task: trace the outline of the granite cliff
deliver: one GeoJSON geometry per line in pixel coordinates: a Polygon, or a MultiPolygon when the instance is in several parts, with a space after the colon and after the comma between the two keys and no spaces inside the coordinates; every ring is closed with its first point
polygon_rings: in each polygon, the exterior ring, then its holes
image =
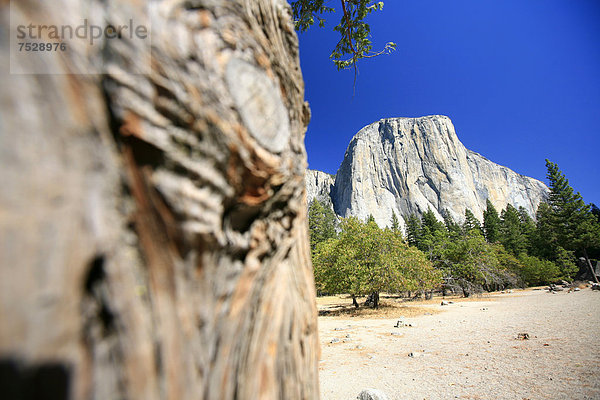
{"type": "Polygon", "coordinates": [[[316,198],[320,202],[333,208],[333,205],[331,197],[331,189],[335,182],[335,176],[333,176],[324,172],[315,170],[307,170],[305,177],[305,181],[307,192],[308,201],[311,202],[316,198]]]}
{"type": "Polygon", "coordinates": [[[355,216],[363,219],[372,214],[380,226],[389,226],[394,212],[400,220],[412,213],[419,215],[431,208],[440,220],[445,209],[456,221],[463,221],[465,209],[469,209],[481,220],[486,206],[486,199],[490,200],[499,211],[509,203],[516,207],[524,207],[530,215],[534,216],[538,205],[548,194],[548,188],[540,181],[517,173],[465,148],[458,138],[451,120],[445,116],[435,115],[418,118],[396,118],[382,119],[363,128],[352,139],[347,149],[342,163],[334,178],[320,171],[308,170],[306,176],[308,202],[317,197],[320,201],[331,201],[335,211],[340,217],[355,216]]]}

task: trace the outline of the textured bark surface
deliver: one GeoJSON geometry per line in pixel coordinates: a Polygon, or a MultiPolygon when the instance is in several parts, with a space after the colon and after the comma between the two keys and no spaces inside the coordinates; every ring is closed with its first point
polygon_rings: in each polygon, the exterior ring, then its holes
{"type": "MultiPolygon", "coordinates": [[[[152,59],[123,39],[54,59],[65,75],[9,75],[5,68],[0,77],[0,351],[0,373],[15,394],[34,387],[79,399],[318,399],[316,310],[314,287],[309,255],[303,178],[306,161],[303,138],[309,116],[299,64],[297,38],[284,0],[176,0],[154,1],[150,12],[142,1],[32,0],[14,2],[21,16],[50,24],[60,12],[82,20],[92,7],[103,12],[108,23],[121,20],[133,12],[152,20],[152,59]],[[107,76],[70,75],[101,59],[107,60],[107,76]],[[134,75],[141,62],[151,62],[151,74],[134,75]]],[[[1,1],[2,69],[7,65],[8,1],[1,1]]]]}

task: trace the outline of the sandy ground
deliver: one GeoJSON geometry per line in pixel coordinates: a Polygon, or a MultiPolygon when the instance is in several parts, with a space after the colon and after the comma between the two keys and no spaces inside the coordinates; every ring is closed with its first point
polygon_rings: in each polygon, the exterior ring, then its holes
{"type": "Polygon", "coordinates": [[[503,294],[479,301],[456,302],[446,306],[426,304],[432,313],[404,319],[404,323],[414,325],[394,328],[398,318],[372,319],[361,317],[318,317],[321,346],[320,374],[321,396],[323,400],[353,400],[364,388],[376,388],[386,393],[390,400],[411,399],[600,399],[600,292],[587,288],[573,293],[559,292],[554,295],[541,290],[517,291],[511,294],[503,294]],[[517,340],[519,333],[528,333],[529,340],[517,340]]]}

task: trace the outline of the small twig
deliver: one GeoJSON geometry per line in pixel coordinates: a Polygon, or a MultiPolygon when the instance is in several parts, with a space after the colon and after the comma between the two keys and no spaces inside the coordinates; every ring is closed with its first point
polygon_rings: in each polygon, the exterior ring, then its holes
{"type": "Polygon", "coordinates": [[[358,74],[357,61],[358,56],[357,52],[354,47],[352,41],[352,31],[351,24],[346,7],[346,0],[340,0],[342,7],[347,26],[346,33],[349,45],[353,55],[352,58],[353,62],[352,62],[354,70],[353,93],[353,97],[355,96],[356,88],[356,83],[358,74]]]}
{"type": "Polygon", "coordinates": [[[347,26],[347,30],[346,31],[349,44],[350,47],[353,53],[353,59],[355,58],[357,53],[352,43],[352,35],[351,24],[346,7],[346,0],[341,0],[342,7],[347,26]]]}

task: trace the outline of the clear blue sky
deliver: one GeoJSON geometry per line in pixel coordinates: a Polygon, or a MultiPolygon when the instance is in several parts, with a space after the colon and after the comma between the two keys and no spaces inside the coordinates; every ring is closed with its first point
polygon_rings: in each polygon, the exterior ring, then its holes
{"type": "MultiPolygon", "coordinates": [[[[586,202],[600,205],[600,0],[387,0],[383,11],[369,16],[376,51],[388,41],[397,42],[397,52],[360,62],[356,93],[353,97],[353,71],[337,71],[328,57],[337,40],[337,34],[332,31],[338,15],[328,15],[326,28],[314,27],[300,35],[301,62],[306,86],[306,97],[311,105],[312,117],[306,136],[309,168],[336,173],[351,137],[362,127],[385,117],[414,117],[435,114],[447,115],[452,119],[459,138],[466,147],[517,172],[545,181],[545,158],[558,164],[576,191],[580,192],[586,202]]],[[[339,7],[338,1],[331,1],[332,6],[339,7]]]]}

